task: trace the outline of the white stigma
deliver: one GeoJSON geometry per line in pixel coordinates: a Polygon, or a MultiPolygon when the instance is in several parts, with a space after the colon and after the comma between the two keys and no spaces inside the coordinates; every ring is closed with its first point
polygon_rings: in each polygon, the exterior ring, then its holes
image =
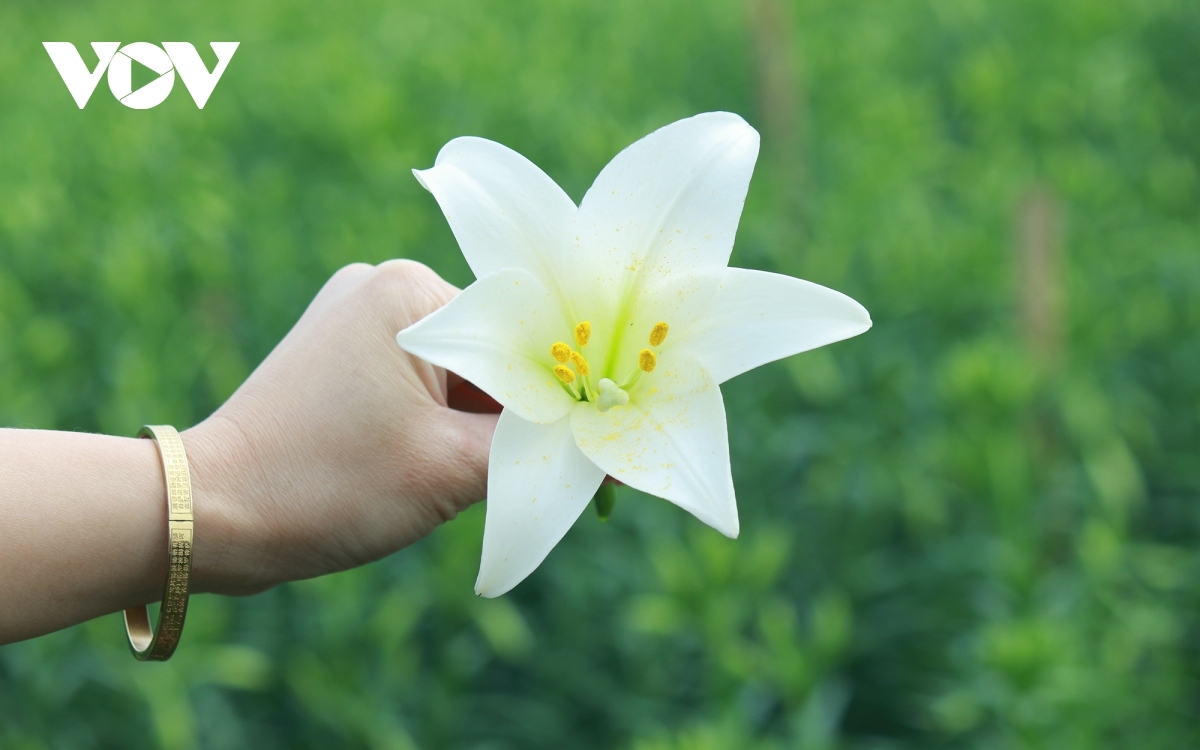
{"type": "Polygon", "coordinates": [[[596,408],[601,412],[605,412],[613,407],[627,404],[629,400],[629,394],[614,383],[611,379],[605,378],[601,378],[598,383],[599,395],[596,401],[596,408]]]}

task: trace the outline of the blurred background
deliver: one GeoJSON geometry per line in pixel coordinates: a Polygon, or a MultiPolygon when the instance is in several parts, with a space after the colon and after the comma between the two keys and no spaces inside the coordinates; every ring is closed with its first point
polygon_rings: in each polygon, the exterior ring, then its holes
{"type": "Polygon", "coordinates": [[[0,650],[0,748],[625,748],[631,750],[990,748],[1176,748],[1200,746],[1200,81],[1200,5],[1188,0],[718,0],[283,2],[246,0],[182,3],[3,0],[0,28],[0,425],[132,434],[144,423],[194,424],[210,413],[273,348],[331,272],[350,262],[415,257],[460,286],[472,279],[436,203],[410,176],[455,135],[484,135],[528,155],[578,200],[602,166],[622,147],[663,124],[707,109],[739,112],[762,132],[763,145],[732,264],[795,274],[852,295],[873,313],[869,334],[740,376],[724,387],[743,534],[731,542],[669,504],[623,489],[609,524],[587,513],[534,576],[497,601],[473,596],[485,508],[477,506],[421,543],[375,565],[244,599],[194,597],[181,652],[165,666],[134,662],[118,615],[0,650]],[[199,112],[181,84],[156,110],[127,110],[100,84],[85,111],[78,111],[40,42],[73,41],[93,66],[89,41],[193,41],[211,67],[210,40],[242,43],[206,108],[199,112]]]}

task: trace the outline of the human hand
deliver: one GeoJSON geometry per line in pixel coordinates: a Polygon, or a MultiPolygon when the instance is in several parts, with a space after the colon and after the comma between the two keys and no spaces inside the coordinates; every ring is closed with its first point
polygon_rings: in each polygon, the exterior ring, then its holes
{"type": "Polygon", "coordinates": [[[356,264],[341,269],[325,284],[297,324],[235,394],[206,421],[183,433],[191,466],[196,518],[193,590],[230,594],[250,594],[284,582],[339,571],[381,558],[416,541],[485,495],[488,454],[497,416],[455,410],[448,406],[455,377],[398,349],[394,334],[450,301],[459,291],[422,264],[398,259],[375,266],[356,264]]]}

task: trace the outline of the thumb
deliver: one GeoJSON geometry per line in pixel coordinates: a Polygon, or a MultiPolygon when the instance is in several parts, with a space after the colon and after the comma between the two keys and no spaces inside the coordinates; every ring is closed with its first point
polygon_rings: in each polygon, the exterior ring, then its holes
{"type": "Polygon", "coordinates": [[[437,473],[440,478],[440,490],[453,499],[459,510],[485,498],[487,491],[487,481],[489,454],[499,415],[461,412],[451,409],[442,409],[447,444],[439,454],[444,457],[444,464],[437,473]]]}

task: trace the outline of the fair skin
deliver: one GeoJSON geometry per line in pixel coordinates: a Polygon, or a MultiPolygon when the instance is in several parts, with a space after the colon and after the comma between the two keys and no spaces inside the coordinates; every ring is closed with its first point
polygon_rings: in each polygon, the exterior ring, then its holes
{"type": "MultiPolygon", "coordinates": [[[[401,351],[394,334],[448,302],[458,292],[422,264],[392,260],[377,267],[357,263],[342,269],[323,287],[297,324],[235,394],[208,419],[182,433],[192,473],[196,533],[191,592],[249,595],[285,582],[336,572],[377,560],[418,540],[485,495],[488,454],[497,416],[450,409],[447,373],[401,351]]],[[[98,616],[161,599],[167,568],[167,511],[164,481],[157,451],[150,440],[75,433],[0,429],[0,644],[36,637],[98,616]]]]}

